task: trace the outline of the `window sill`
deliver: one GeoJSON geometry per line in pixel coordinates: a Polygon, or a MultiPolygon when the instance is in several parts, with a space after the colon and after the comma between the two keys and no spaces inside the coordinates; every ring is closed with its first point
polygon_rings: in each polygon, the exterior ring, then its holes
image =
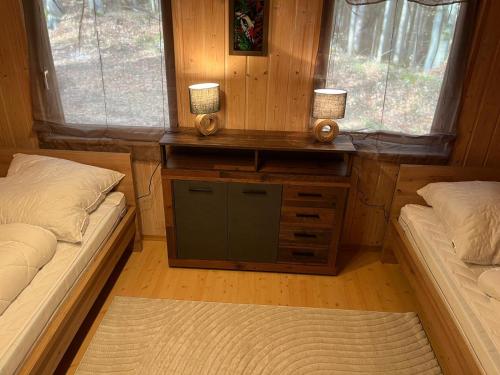
{"type": "MultiPolygon", "coordinates": [[[[69,149],[91,151],[130,152],[135,160],[160,161],[159,139],[164,135],[164,128],[128,127],[105,127],[93,125],[63,126],[52,123],[35,121],[33,127],[38,135],[40,148],[69,149]]],[[[340,136],[350,136],[356,148],[356,156],[369,159],[402,164],[447,164],[454,136],[440,134],[424,136],[415,136],[387,133],[347,133],[340,136]]]]}
{"type": "Polygon", "coordinates": [[[442,149],[436,149],[432,150],[425,146],[415,146],[410,149],[392,150],[378,150],[356,145],[356,151],[355,155],[364,158],[377,160],[386,162],[390,162],[402,164],[447,164],[450,154],[442,149]]]}
{"type": "Polygon", "coordinates": [[[57,149],[87,151],[118,152],[131,153],[133,161],[154,161],[159,162],[161,159],[160,147],[157,141],[131,141],[119,139],[107,138],[98,138],[78,137],[38,132],[39,147],[45,149],[57,149]]]}
{"type": "Polygon", "coordinates": [[[360,157],[395,163],[406,164],[446,164],[451,153],[452,147],[455,137],[448,134],[437,134],[417,136],[385,132],[379,132],[375,133],[346,133],[351,138],[356,149],[356,155],[360,157]]]}
{"type": "Polygon", "coordinates": [[[85,124],[80,124],[76,125],[72,124],[62,125],[55,123],[35,120],[33,124],[33,129],[38,133],[74,137],[82,139],[117,139],[125,141],[154,142],[158,143],[164,132],[164,127],[130,126],[108,126],[85,124]]]}

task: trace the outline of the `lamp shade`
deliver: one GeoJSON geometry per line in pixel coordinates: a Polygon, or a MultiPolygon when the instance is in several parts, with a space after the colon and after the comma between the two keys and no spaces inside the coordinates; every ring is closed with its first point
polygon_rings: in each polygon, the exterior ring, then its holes
{"type": "Polygon", "coordinates": [[[194,114],[205,114],[217,112],[220,110],[219,92],[219,84],[215,83],[202,83],[200,84],[196,84],[189,86],[190,112],[194,114]]]}
{"type": "Polygon", "coordinates": [[[340,89],[325,88],[325,89],[314,89],[313,112],[312,117],[318,119],[340,119],[344,117],[346,104],[347,91],[340,89]]]}

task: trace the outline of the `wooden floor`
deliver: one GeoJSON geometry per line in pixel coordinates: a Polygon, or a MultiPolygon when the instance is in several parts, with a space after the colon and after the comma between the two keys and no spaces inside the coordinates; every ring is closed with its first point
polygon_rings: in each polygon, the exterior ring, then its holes
{"type": "Polygon", "coordinates": [[[349,252],[340,257],[342,270],[338,276],[318,276],[236,271],[204,270],[169,268],[167,264],[165,243],[161,241],[144,241],[144,250],[140,253],[132,253],[128,259],[123,258],[122,269],[116,272],[115,280],[102,295],[62,361],[57,373],[74,373],[94,333],[115,295],[155,298],[162,298],[256,304],[265,304],[399,312],[416,311],[414,297],[407,282],[399,270],[399,265],[383,264],[379,261],[380,252],[349,252]]]}

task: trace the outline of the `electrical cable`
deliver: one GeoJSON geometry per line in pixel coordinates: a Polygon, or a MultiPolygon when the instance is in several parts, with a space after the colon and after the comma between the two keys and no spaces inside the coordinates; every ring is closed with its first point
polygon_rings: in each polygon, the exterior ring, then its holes
{"type": "Polygon", "coordinates": [[[152,184],[153,178],[158,168],[161,164],[161,160],[156,166],[153,171],[153,172],[150,177],[149,182],[148,189],[148,193],[145,194],[138,197],[137,196],[137,200],[139,200],[147,197],[151,195],[152,193],[152,184]]]}

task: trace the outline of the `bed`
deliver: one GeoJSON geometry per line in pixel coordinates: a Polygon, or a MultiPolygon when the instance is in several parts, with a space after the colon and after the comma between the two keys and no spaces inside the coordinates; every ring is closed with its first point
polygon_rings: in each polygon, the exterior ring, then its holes
{"type": "Polygon", "coordinates": [[[0,177],[5,175],[14,153],[18,152],[56,157],[114,170],[126,174],[123,179],[90,216],[90,222],[81,244],[58,242],[55,254],[51,261],[44,266],[30,283],[0,317],[0,368],[2,373],[39,374],[52,374],[119,259],[127,247],[133,247],[136,232],[135,193],[133,184],[130,154],[49,150],[0,150],[0,177]]]}
{"type": "Polygon", "coordinates": [[[443,227],[432,210],[415,191],[431,182],[480,180],[491,181],[500,181],[500,170],[485,168],[468,168],[441,166],[427,166],[403,165],[400,170],[392,206],[390,226],[384,246],[384,259],[394,254],[411,286],[419,303],[419,314],[444,372],[450,374],[500,374],[500,330],[498,313],[488,297],[478,289],[476,281],[479,274],[492,267],[467,264],[458,259],[445,234],[443,227]]]}

